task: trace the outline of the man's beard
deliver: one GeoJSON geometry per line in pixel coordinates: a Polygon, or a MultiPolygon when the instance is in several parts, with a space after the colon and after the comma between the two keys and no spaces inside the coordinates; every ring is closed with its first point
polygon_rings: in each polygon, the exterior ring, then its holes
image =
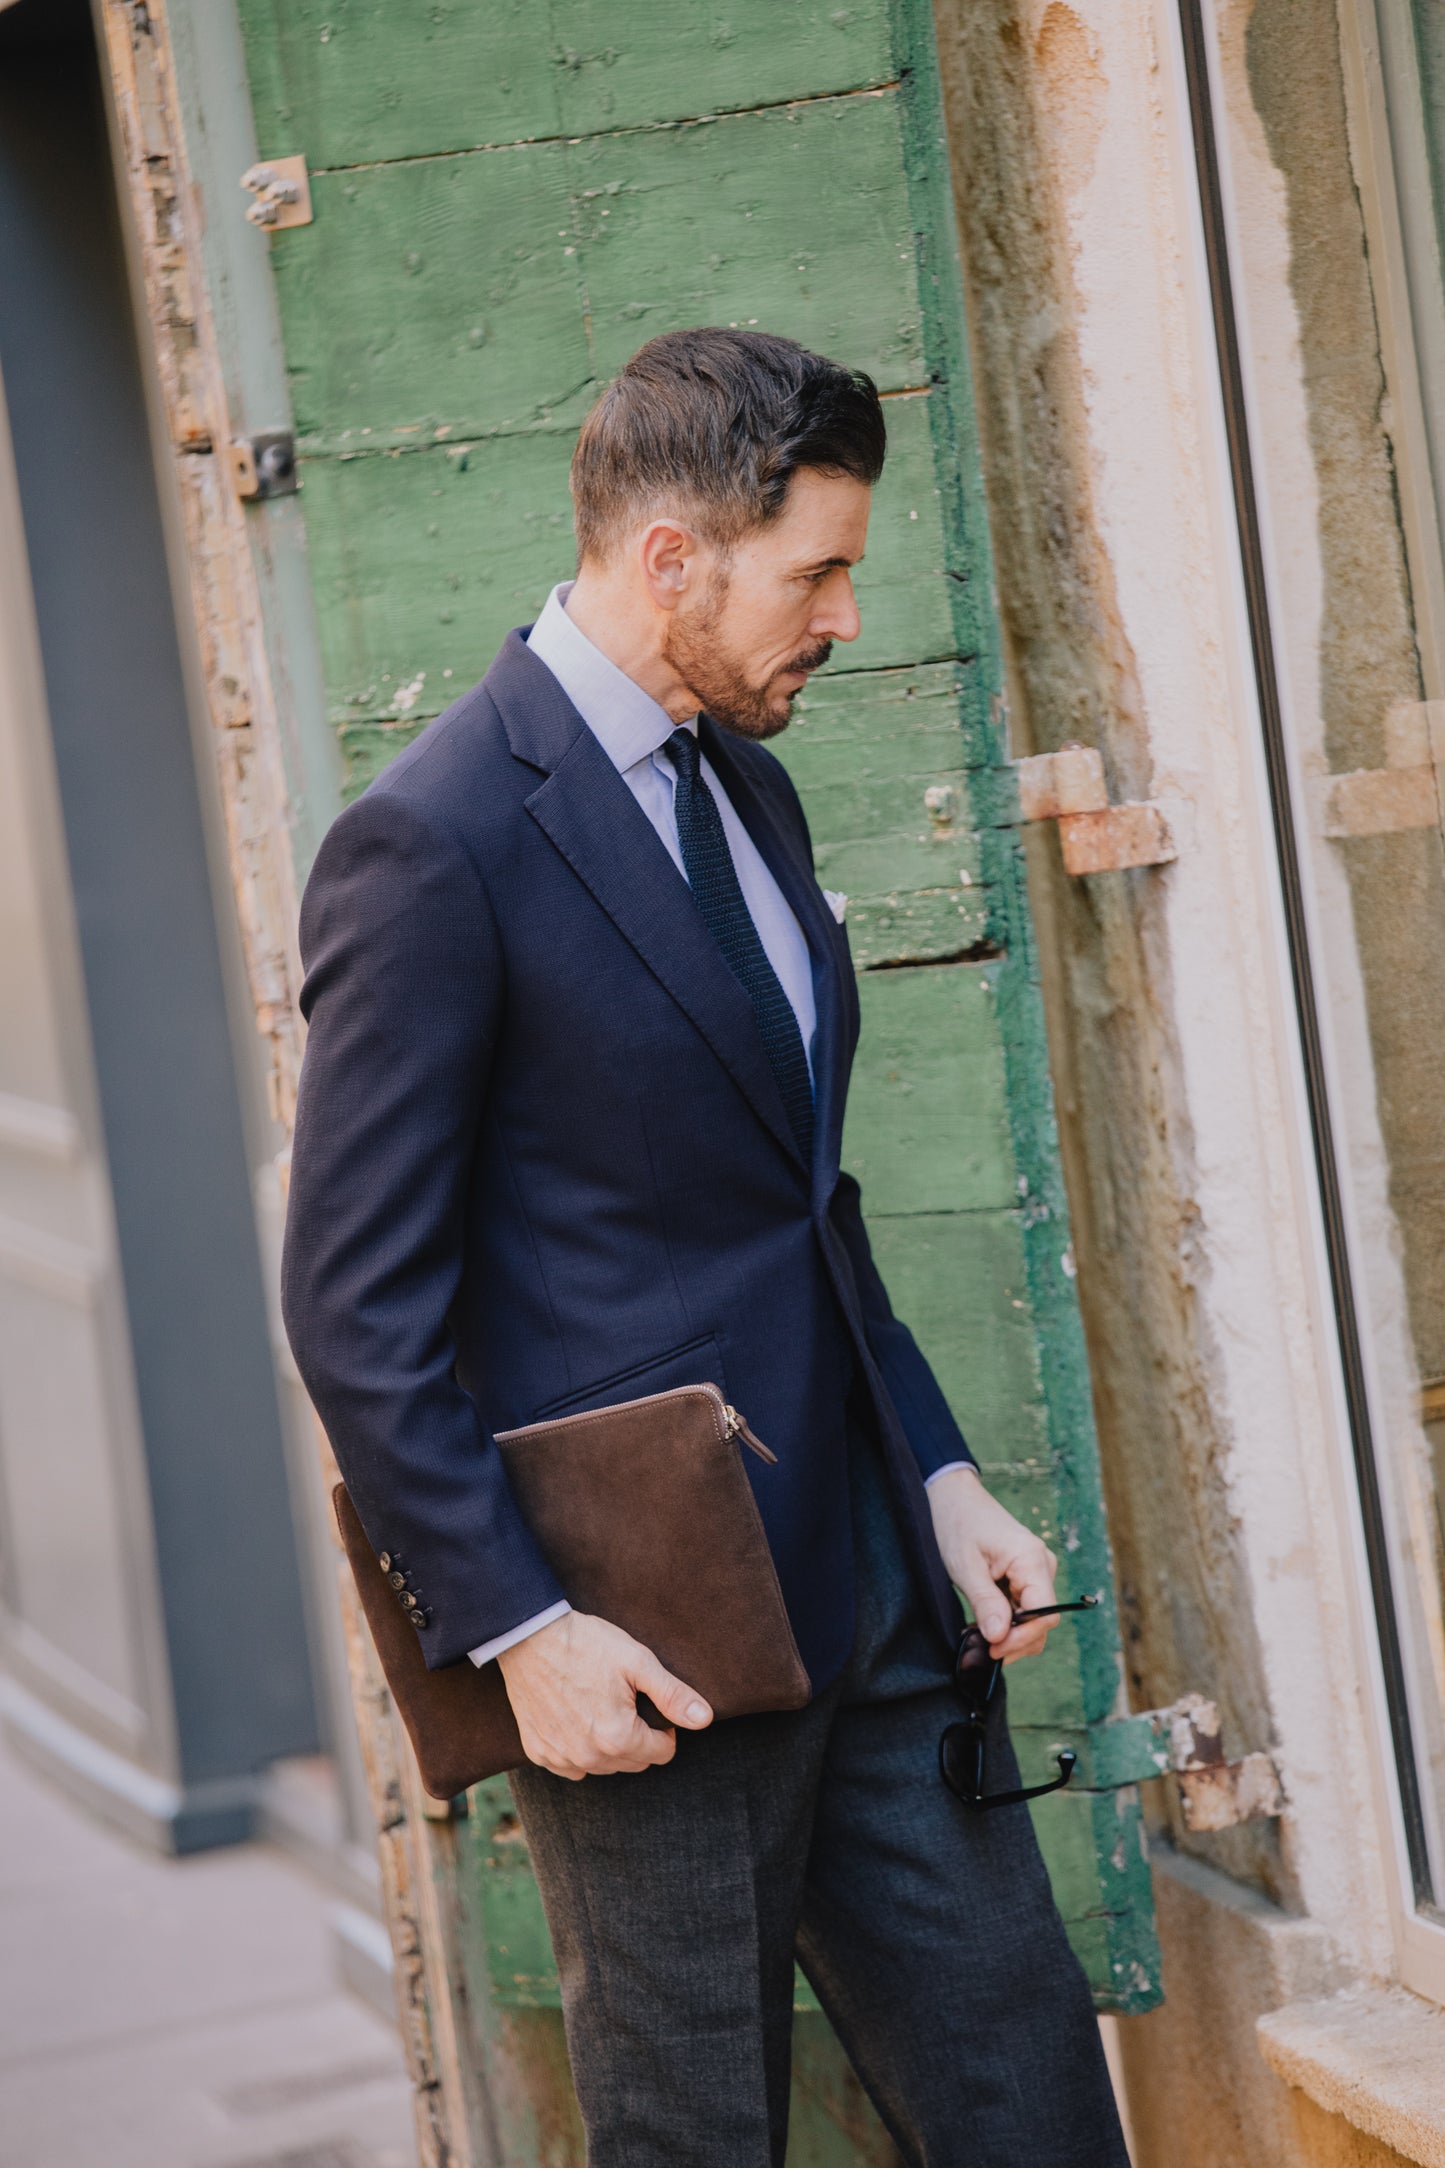
{"type": "Polygon", "coordinates": [[[830,659],[832,642],[822,640],[798,655],[761,686],[751,683],[737,657],[723,643],[719,631],[726,594],[726,585],[718,584],[696,611],[670,618],[663,646],[663,658],[697,697],[702,710],[716,723],[747,739],[764,740],[782,732],[790,721],[794,693],[783,696],[787,703],[780,714],[773,704],[779,696],[771,690],[778,676],[795,671],[815,671],[830,659]]]}

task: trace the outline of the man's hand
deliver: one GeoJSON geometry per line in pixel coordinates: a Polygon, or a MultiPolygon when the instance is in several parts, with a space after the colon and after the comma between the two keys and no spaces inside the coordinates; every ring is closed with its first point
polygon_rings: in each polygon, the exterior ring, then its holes
{"type": "Polygon", "coordinates": [[[962,1467],[939,1476],[928,1488],[934,1530],[945,1565],[955,1586],[962,1592],[994,1655],[1007,1661],[1041,1652],[1055,1620],[1039,1620],[1011,1629],[1011,1611],[1040,1608],[1053,1603],[1057,1559],[1044,1543],[1009,1514],[986,1490],[976,1470],[962,1467]]]}
{"type": "Polygon", "coordinates": [[[636,1772],[672,1760],[676,1747],[675,1726],[702,1730],[712,1721],[712,1711],[699,1694],[669,1673],[648,1649],[599,1617],[571,1612],[545,1626],[501,1654],[498,1659],[528,1760],[571,1781],[590,1775],[636,1772]],[[637,1713],[636,1694],[645,1693],[669,1727],[654,1729],[637,1713]]]}

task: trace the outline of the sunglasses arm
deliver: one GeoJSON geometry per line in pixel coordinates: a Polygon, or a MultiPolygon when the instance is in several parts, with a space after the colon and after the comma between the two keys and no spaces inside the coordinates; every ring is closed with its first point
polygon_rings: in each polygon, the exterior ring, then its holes
{"type": "Polygon", "coordinates": [[[1069,1784],[1077,1762],[1077,1756],[1073,1750],[1063,1749],[1056,1756],[1060,1773],[1057,1778],[1047,1783],[985,1796],[965,1802],[972,1806],[986,1809],[1025,1802],[1063,1788],[1069,1784]]]}
{"type": "Polygon", "coordinates": [[[1015,1626],[1041,1618],[1059,1616],[1069,1613],[1082,1612],[1096,1608],[1100,1601],[1099,1596],[1087,1596],[1075,1602],[1057,1604],[1020,1611],[1012,1611],[1011,1626],[1015,1626]]]}

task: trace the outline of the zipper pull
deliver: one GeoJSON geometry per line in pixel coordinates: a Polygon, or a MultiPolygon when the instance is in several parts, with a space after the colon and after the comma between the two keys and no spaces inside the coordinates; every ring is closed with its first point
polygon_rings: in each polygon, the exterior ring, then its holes
{"type": "Polygon", "coordinates": [[[777,1465],[777,1457],[752,1431],[745,1420],[731,1404],[725,1404],[725,1438],[738,1437],[759,1457],[769,1464],[777,1465]]]}

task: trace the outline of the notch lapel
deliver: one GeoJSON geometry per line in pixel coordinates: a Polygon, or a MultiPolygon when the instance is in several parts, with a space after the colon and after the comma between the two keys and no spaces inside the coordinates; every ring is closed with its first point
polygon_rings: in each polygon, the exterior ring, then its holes
{"type": "Polygon", "coordinates": [[[747,994],[728,966],[667,850],[604,749],[548,671],[516,633],[510,635],[485,683],[516,758],[545,771],[545,778],[525,801],[527,811],[654,975],[695,1025],[758,1115],[801,1171],[803,1165],[747,994]]]}

